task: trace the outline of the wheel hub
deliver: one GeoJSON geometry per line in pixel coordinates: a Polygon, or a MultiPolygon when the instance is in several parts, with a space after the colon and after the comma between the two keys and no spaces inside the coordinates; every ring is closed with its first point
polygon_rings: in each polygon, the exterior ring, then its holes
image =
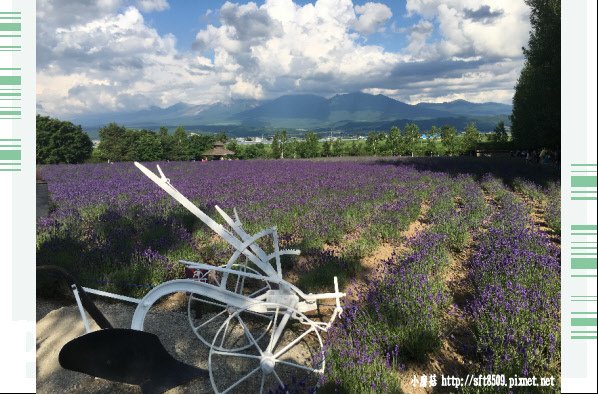
{"type": "Polygon", "coordinates": [[[264,353],[262,357],[261,356],[260,365],[262,370],[264,374],[269,374],[274,370],[276,362],[276,360],[271,353],[264,353]]]}

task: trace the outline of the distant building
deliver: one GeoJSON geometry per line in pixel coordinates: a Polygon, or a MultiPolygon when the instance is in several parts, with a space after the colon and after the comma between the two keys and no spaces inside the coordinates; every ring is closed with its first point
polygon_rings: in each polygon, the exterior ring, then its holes
{"type": "Polygon", "coordinates": [[[236,138],[236,142],[240,145],[252,145],[260,143],[264,143],[268,144],[272,142],[266,138],[260,137],[238,137],[240,138],[236,138]]]}

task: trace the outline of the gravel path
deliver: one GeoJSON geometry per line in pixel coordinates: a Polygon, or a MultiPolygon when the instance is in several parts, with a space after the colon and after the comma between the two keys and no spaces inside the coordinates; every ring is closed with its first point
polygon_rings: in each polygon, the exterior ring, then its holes
{"type": "MultiPolygon", "coordinates": [[[[37,303],[37,393],[75,392],[96,393],[141,393],[139,387],[110,381],[63,369],[58,362],[58,355],[63,345],[72,339],[85,333],[78,309],[74,303],[68,304],[38,298],[37,303]]],[[[208,369],[209,348],[201,343],[193,333],[190,328],[185,308],[182,307],[183,294],[173,297],[152,309],[146,318],[144,330],[156,334],[166,349],[179,360],[198,367],[208,369]]],[[[115,328],[129,328],[135,305],[118,302],[111,302],[95,299],[94,302],[115,328]]],[[[256,366],[243,364],[243,360],[230,362],[219,362],[215,374],[225,382],[232,377],[244,375],[256,366]]],[[[168,391],[169,394],[190,392],[197,393],[213,393],[209,377],[200,377],[168,391]]],[[[313,345],[306,343],[287,352],[287,361],[302,363],[312,354],[313,345]]],[[[254,380],[249,379],[241,384],[236,392],[259,392],[260,375],[256,374],[254,380]]],[[[293,371],[276,368],[284,382],[291,382],[296,378],[293,371]]],[[[300,324],[297,330],[293,326],[286,330],[283,337],[290,340],[303,331],[300,324]]],[[[95,322],[91,321],[93,331],[99,329],[95,322]]],[[[293,391],[302,392],[302,389],[293,391]]]]}

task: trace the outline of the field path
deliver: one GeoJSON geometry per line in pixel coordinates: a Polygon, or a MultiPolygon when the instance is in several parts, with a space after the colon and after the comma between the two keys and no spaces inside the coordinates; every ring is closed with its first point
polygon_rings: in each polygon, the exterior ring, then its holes
{"type": "Polygon", "coordinates": [[[424,220],[429,209],[429,206],[425,200],[421,205],[419,216],[415,221],[411,222],[408,228],[401,233],[401,242],[397,245],[385,242],[381,244],[370,254],[362,259],[360,263],[362,268],[356,277],[351,280],[344,291],[347,293],[348,301],[355,301],[358,297],[359,293],[365,291],[369,282],[380,279],[384,272],[384,263],[390,259],[393,255],[401,252],[406,249],[405,242],[408,239],[413,237],[417,234],[425,229],[428,225],[424,220]]]}
{"type": "Polygon", "coordinates": [[[545,213],[547,202],[544,200],[532,199],[519,192],[512,192],[517,196],[531,209],[530,216],[531,221],[537,226],[539,230],[549,236],[551,241],[558,246],[560,246],[561,240],[560,235],[554,232],[548,225],[544,215],[545,213]]]}

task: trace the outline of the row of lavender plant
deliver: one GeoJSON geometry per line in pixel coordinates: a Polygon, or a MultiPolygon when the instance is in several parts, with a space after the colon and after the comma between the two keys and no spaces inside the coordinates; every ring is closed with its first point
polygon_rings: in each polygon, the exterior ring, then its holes
{"type": "MultiPolygon", "coordinates": [[[[354,162],[266,161],[187,163],[159,163],[177,188],[213,217],[218,218],[212,207],[217,204],[227,211],[236,207],[249,230],[254,232],[266,226],[277,225],[285,247],[299,247],[304,250],[318,250],[323,243],[338,243],[345,234],[358,230],[365,235],[347,247],[347,254],[359,258],[372,249],[376,242],[397,238],[401,230],[417,217],[424,194],[427,190],[426,173],[413,168],[369,161],[354,162]]],[[[123,278],[128,277],[131,284],[155,285],[161,281],[181,275],[181,267],[172,264],[179,259],[197,260],[221,265],[228,251],[225,245],[214,240],[207,228],[144,176],[130,163],[109,164],[61,165],[43,167],[42,172],[48,183],[52,204],[51,216],[39,220],[37,228],[37,259],[39,264],[58,264],[76,272],[88,284],[87,279],[104,283],[124,282],[123,278]]],[[[131,292],[138,293],[143,290],[133,286],[131,292]]],[[[128,293],[127,288],[119,287],[120,292],[128,293]]],[[[326,284],[332,279],[328,274],[326,284]]]]}
{"type": "Polygon", "coordinates": [[[519,178],[516,178],[513,182],[513,189],[530,200],[539,202],[544,208],[544,218],[548,227],[556,234],[560,234],[561,219],[560,206],[561,201],[560,188],[560,182],[551,182],[545,187],[541,187],[530,181],[519,178]]]}
{"type": "Polygon", "coordinates": [[[395,370],[402,367],[401,362],[422,361],[441,344],[443,315],[448,311],[450,297],[442,276],[449,264],[450,252],[464,247],[468,233],[481,223],[486,211],[484,196],[478,185],[469,177],[450,178],[442,174],[436,174],[434,187],[429,194],[428,228],[407,241],[407,252],[400,255],[396,254],[385,263],[381,279],[374,281],[346,312],[340,323],[330,331],[326,346],[328,365],[325,380],[328,386],[341,391],[349,389],[356,392],[394,392],[399,390],[400,384],[395,370]]]}
{"type": "Polygon", "coordinates": [[[559,375],[560,352],[560,250],[530,220],[528,207],[496,179],[487,178],[483,183],[484,188],[493,196],[496,206],[488,231],[479,237],[476,253],[471,260],[471,279],[475,289],[475,297],[471,304],[471,308],[479,352],[486,372],[515,376],[538,376],[559,375]]]}

